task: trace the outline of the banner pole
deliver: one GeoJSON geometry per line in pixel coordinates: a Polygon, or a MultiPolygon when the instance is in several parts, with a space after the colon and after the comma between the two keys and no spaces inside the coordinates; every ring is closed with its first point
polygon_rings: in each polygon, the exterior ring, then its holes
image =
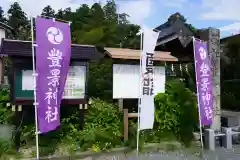
{"type": "MultiPolygon", "coordinates": [[[[203,150],[204,145],[203,145],[202,130],[202,123],[201,118],[200,107],[198,107],[199,119],[200,134],[200,138],[202,150],[203,150]]],[[[194,59],[196,59],[195,56],[196,58],[195,53],[195,37],[193,37],[193,47],[194,55],[194,59]]],[[[196,87],[197,89],[197,94],[198,104],[200,102],[199,99],[198,92],[199,94],[198,89],[198,87],[196,87]]],[[[196,85],[198,85],[197,78],[197,76],[195,76],[196,78],[196,85]]],[[[195,71],[196,69],[196,60],[195,62],[195,71]]],[[[196,70],[195,73],[196,75],[196,70]]]]}
{"type": "Polygon", "coordinates": [[[139,92],[138,107],[138,120],[137,135],[137,158],[139,154],[139,145],[140,129],[140,111],[141,99],[142,83],[142,60],[141,62],[142,57],[143,45],[142,47],[143,43],[143,32],[141,32],[140,35],[141,38],[140,43],[140,54],[139,58],[140,56],[139,63],[139,71],[140,69],[139,74],[140,72],[139,77],[140,82],[139,87],[139,92]]]}
{"type": "Polygon", "coordinates": [[[34,36],[33,21],[33,17],[29,17],[31,18],[31,26],[32,42],[32,62],[33,70],[34,86],[34,100],[35,116],[35,128],[36,144],[36,159],[39,160],[39,141],[38,132],[39,134],[38,129],[38,112],[37,108],[38,104],[37,106],[36,93],[36,76],[37,76],[35,68],[35,50],[34,50],[36,45],[34,43],[34,36]]]}

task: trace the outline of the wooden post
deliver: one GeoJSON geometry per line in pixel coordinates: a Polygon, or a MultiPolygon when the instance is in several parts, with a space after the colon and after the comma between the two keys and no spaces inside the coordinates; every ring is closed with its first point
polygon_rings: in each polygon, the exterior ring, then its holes
{"type": "Polygon", "coordinates": [[[0,84],[4,83],[3,82],[3,75],[4,77],[3,72],[4,67],[2,58],[0,56],[0,84]]]}
{"type": "Polygon", "coordinates": [[[119,112],[120,111],[124,110],[123,109],[123,99],[118,99],[119,112]]]}
{"type": "MultiPolygon", "coordinates": [[[[4,71],[3,73],[4,69],[4,64],[3,59],[4,58],[0,57],[0,84],[2,84],[3,77],[4,75],[4,71]]],[[[3,26],[3,28],[0,27],[0,47],[1,49],[2,39],[6,37],[6,31],[3,26]]]]}
{"type": "Polygon", "coordinates": [[[210,28],[206,30],[203,30],[200,34],[200,38],[203,40],[208,41],[208,49],[212,64],[213,78],[213,90],[214,98],[213,113],[214,111],[213,118],[213,123],[210,127],[216,131],[220,131],[221,129],[221,103],[220,105],[221,100],[220,86],[220,45],[220,29],[210,28]]]}
{"type": "Polygon", "coordinates": [[[14,135],[14,140],[15,146],[17,151],[19,151],[20,147],[21,128],[22,118],[23,114],[22,113],[22,106],[20,105],[16,107],[15,105],[12,105],[12,111],[15,112],[15,117],[13,118],[15,118],[14,122],[15,126],[14,135]]]}
{"type": "Polygon", "coordinates": [[[84,125],[85,117],[85,113],[88,108],[88,104],[79,104],[79,117],[80,123],[79,121],[80,125],[80,129],[83,129],[84,125]]]}
{"type": "Polygon", "coordinates": [[[124,111],[124,118],[123,116],[124,120],[123,118],[124,122],[124,141],[127,141],[128,139],[128,124],[129,126],[128,121],[128,109],[123,109],[124,111]]]}
{"type": "Polygon", "coordinates": [[[81,131],[82,130],[84,125],[84,104],[79,104],[79,117],[80,123],[79,121],[80,127],[81,131]]]}

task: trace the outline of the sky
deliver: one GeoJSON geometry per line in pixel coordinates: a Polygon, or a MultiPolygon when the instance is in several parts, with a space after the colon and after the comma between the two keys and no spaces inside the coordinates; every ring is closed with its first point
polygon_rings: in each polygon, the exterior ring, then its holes
{"type": "MultiPolygon", "coordinates": [[[[161,24],[165,22],[170,15],[174,13],[179,12],[187,19],[187,22],[191,24],[197,28],[204,28],[213,27],[221,29],[221,37],[225,37],[233,34],[240,33],[240,17],[239,0],[115,0],[118,7],[118,12],[123,13],[127,13],[130,17],[131,22],[145,27],[154,28],[161,24]]],[[[91,5],[96,2],[106,3],[106,0],[0,0],[0,7],[1,5],[6,12],[12,3],[16,1],[20,4],[23,9],[28,15],[35,16],[41,13],[42,9],[47,5],[51,5],[53,9],[57,10],[61,8],[65,8],[70,7],[74,10],[82,4],[87,4],[91,5]]]]}

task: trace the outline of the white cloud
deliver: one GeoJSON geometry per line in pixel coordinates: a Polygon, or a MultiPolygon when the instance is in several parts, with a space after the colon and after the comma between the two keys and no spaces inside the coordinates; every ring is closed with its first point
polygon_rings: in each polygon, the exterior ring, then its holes
{"type": "Polygon", "coordinates": [[[235,32],[239,32],[240,30],[240,22],[238,22],[225,26],[218,28],[222,31],[227,32],[233,32],[231,33],[235,32]]]}
{"type": "MultiPolygon", "coordinates": [[[[74,10],[79,7],[81,3],[77,1],[75,3],[71,0],[1,0],[1,6],[3,3],[3,8],[6,12],[7,11],[12,3],[17,1],[25,12],[26,13],[29,15],[34,16],[35,16],[39,15],[42,11],[42,10],[45,6],[50,5],[53,9],[57,11],[58,9],[70,7],[74,10]]],[[[82,3],[92,4],[95,1],[93,0],[81,0],[82,3]]]]}
{"type": "Polygon", "coordinates": [[[130,17],[131,22],[141,25],[145,24],[144,23],[144,20],[150,16],[150,15],[154,13],[153,5],[154,5],[153,1],[151,0],[132,0],[127,1],[123,1],[120,3],[119,4],[119,11],[123,13],[127,13],[130,17]]]}
{"type": "Polygon", "coordinates": [[[205,11],[201,14],[201,18],[207,20],[240,20],[240,12],[239,5],[240,1],[238,0],[202,0],[202,6],[205,11]]]}
{"type": "Polygon", "coordinates": [[[164,0],[163,5],[167,7],[177,8],[181,8],[185,6],[187,1],[189,0],[167,0],[169,1],[165,1],[164,0]]]}
{"type": "MultiPolygon", "coordinates": [[[[39,15],[42,11],[42,10],[45,6],[50,5],[53,9],[57,11],[58,9],[70,7],[74,10],[78,8],[81,4],[87,4],[91,5],[96,2],[102,2],[103,4],[107,1],[105,0],[0,0],[1,2],[0,6],[2,6],[5,12],[7,11],[12,3],[16,1],[19,3],[22,8],[28,15],[35,16],[39,15]]],[[[153,12],[152,8],[153,4],[152,0],[131,0],[123,1],[117,0],[116,3],[117,3],[119,7],[119,11],[127,13],[130,17],[131,22],[138,24],[142,24],[144,19],[148,18],[151,14],[153,12]]]]}
{"type": "Polygon", "coordinates": [[[206,20],[225,20],[236,21],[236,22],[229,25],[218,28],[223,32],[231,32],[229,33],[239,32],[240,28],[240,22],[238,22],[240,19],[240,12],[239,5],[240,1],[238,0],[202,0],[202,7],[203,11],[201,15],[201,19],[206,20]]]}

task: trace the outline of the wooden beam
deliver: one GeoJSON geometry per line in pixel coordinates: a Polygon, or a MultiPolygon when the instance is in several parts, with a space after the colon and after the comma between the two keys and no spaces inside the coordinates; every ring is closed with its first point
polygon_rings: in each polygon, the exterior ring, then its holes
{"type": "Polygon", "coordinates": [[[138,113],[128,113],[128,118],[137,118],[138,117],[138,113]]]}
{"type": "Polygon", "coordinates": [[[79,104],[79,121],[80,129],[82,130],[84,126],[84,117],[85,119],[84,114],[84,104],[79,104]]]}

